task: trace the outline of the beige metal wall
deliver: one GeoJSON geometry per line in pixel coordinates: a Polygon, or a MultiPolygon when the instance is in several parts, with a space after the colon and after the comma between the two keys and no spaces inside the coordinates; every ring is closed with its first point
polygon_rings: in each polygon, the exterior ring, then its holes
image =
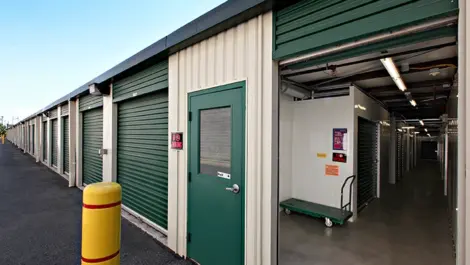
{"type": "MultiPolygon", "coordinates": [[[[246,184],[245,201],[250,203],[246,205],[245,240],[245,264],[267,265],[276,264],[277,236],[277,183],[278,81],[277,64],[272,61],[272,12],[257,17],[170,56],[169,61],[169,132],[179,131],[184,133],[184,142],[187,142],[187,109],[188,93],[239,81],[246,81],[246,184]]],[[[181,255],[186,255],[187,193],[187,148],[181,151],[169,150],[169,195],[168,246],[181,255]]]]}

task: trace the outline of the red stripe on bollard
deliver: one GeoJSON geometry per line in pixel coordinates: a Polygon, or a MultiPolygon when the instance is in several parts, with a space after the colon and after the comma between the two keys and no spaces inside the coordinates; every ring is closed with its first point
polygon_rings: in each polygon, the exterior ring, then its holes
{"type": "Polygon", "coordinates": [[[109,204],[99,205],[95,205],[83,204],[83,208],[90,209],[102,209],[111,208],[117,206],[121,204],[121,201],[120,201],[113,203],[109,204]]]}
{"type": "Polygon", "coordinates": [[[119,255],[120,250],[117,251],[117,252],[109,256],[103,258],[95,259],[88,259],[83,257],[80,259],[84,262],[91,263],[97,263],[104,262],[110,260],[118,255],[119,255]]]}

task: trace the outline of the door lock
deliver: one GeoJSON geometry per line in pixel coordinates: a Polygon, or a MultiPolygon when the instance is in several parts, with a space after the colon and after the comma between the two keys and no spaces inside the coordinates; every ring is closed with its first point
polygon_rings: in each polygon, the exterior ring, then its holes
{"type": "Polygon", "coordinates": [[[230,191],[236,194],[238,194],[240,191],[240,189],[238,185],[237,184],[233,184],[233,186],[231,187],[226,187],[225,190],[230,191]]]}

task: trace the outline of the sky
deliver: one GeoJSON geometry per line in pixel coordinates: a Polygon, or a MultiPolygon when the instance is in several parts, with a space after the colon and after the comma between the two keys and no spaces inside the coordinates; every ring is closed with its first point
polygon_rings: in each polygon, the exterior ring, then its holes
{"type": "Polygon", "coordinates": [[[3,115],[5,123],[11,123],[13,117],[25,118],[75,89],[182,26],[222,3],[222,0],[92,0],[0,0],[0,121],[3,115]]]}

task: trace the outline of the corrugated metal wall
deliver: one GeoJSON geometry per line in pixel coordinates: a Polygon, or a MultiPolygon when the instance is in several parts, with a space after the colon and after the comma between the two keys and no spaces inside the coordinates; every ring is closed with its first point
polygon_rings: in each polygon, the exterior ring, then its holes
{"type": "MultiPolygon", "coordinates": [[[[277,83],[278,77],[276,64],[272,60],[272,13],[267,13],[178,52],[169,58],[169,131],[183,131],[187,136],[187,93],[238,81],[246,80],[246,184],[246,200],[251,203],[246,205],[246,233],[245,252],[247,264],[271,264],[271,247],[275,239],[271,240],[271,236],[277,228],[277,224],[273,224],[265,217],[264,221],[255,219],[262,214],[264,216],[269,215],[269,211],[274,208],[271,204],[278,204],[271,199],[273,179],[271,151],[277,145],[272,142],[272,135],[273,109],[277,109],[277,83]],[[257,224],[263,224],[260,228],[257,224]]],[[[178,233],[178,240],[169,236],[169,247],[184,255],[186,254],[186,220],[187,169],[185,151],[169,152],[169,191],[170,197],[178,194],[178,198],[169,197],[169,219],[168,226],[169,234],[178,233]]]]}

